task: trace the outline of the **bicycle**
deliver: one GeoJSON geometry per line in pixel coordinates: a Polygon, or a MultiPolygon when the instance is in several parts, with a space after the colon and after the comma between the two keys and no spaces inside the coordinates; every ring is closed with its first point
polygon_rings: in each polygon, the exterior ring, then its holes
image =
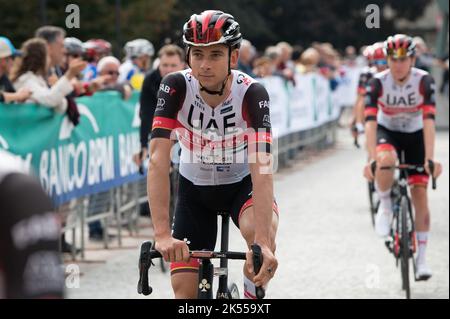
{"type": "MultiPolygon", "coordinates": [[[[411,293],[409,275],[409,259],[412,259],[413,269],[415,281],[420,281],[416,276],[416,265],[414,257],[416,250],[416,241],[415,224],[410,196],[408,192],[408,170],[424,170],[423,165],[416,165],[404,164],[404,153],[402,152],[401,157],[401,161],[399,165],[389,166],[383,166],[379,168],[382,170],[399,170],[399,176],[397,182],[393,184],[391,196],[393,197],[393,219],[390,234],[386,239],[385,244],[390,253],[394,255],[396,262],[396,267],[400,264],[402,283],[402,288],[405,292],[407,300],[411,298],[411,293]]],[[[434,163],[430,160],[428,161],[432,178],[432,189],[436,190],[436,180],[433,176],[434,172],[434,163]]],[[[372,167],[373,172],[376,171],[372,167]]]]}
{"type": "MultiPolygon", "coordinates": [[[[221,248],[220,252],[203,250],[189,251],[190,258],[197,258],[202,260],[199,270],[198,291],[198,299],[213,299],[213,280],[214,276],[219,276],[219,286],[216,295],[216,299],[240,299],[239,291],[235,283],[228,284],[228,259],[241,260],[246,260],[246,253],[228,251],[229,233],[229,222],[230,216],[226,211],[217,213],[222,217],[221,230],[221,248]],[[220,259],[220,268],[215,268],[210,259],[220,259]]],[[[148,271],[153,264],[152,260],[156,258],[162,258],[161,253],[155,250],[152,242],[148,241],[141,244],[139,263],[139,278],[137,290],[139,294],[150,295],[153,290],[149,283],[148,271]]],[[[257,244],[252,245],[254,270],[256,276],[259,272],[263,262],[261,249],[257,244]]],[[[263,299],[266,293],[262,287],[256,287],[256,295],[258,299],[263,299]]]]}

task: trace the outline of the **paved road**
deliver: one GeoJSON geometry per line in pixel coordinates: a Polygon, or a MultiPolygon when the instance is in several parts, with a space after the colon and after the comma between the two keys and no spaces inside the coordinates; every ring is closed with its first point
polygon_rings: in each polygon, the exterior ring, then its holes
{"type": "MultiPolygon", "coordinates": [[[[275,180],[275,191],[281,214],[277,241],[278,245],[277,254],[280,265],[276,276],[271,283],[267,294],[267,298],[403,298],[400,275],[393,258],[373,231],[368,211],[366,185],[361,176],[365,155],[363,151],[355,149],[346,131],[340,131],[336,147],[295,163],[292,167],[277,174],[275,180]]],[[[444,174],[438,182],[438,191],[430,191],[432,219],[432,229],[428,251],[428,259],[435,276],[427,282],[412,282],[412,298],[449,298],[449,136],[448,132],[440,132],[437,139],[436,156],[444,165],[444,174]]],[[[136,293],[138,248],[105,251],[90,251],[88,256],[97,256],[102,252],[105,263],[79,264],[82,274],[79,289],[68,289],[68,298],[141,298],[136,293]]],[[[169,276],[154,268],[150,274],[154,289],[151,298],[172,298],[169,284],[169,276]]],[[[230,277],[242,288],[242,262],[231,261],[230,277]]],[[[246,247],[234,226],[230,234],[230,248],[237,251],[246,247]]],[[[126,246],[133,247],[142,239],[127,238],[126,246]]]]}

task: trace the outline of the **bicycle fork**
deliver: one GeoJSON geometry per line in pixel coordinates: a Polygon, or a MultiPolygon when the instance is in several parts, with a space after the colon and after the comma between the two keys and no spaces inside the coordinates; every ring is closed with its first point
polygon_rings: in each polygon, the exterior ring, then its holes
{"type": "MultiPolygon", "coordinates": [[[[198,299],[213,299],[213,281],[215,275],[219,276],[219,285],[216,297],[218,299],[229,299],[228,290],[228,259],[225,257],[220,258],[220,267],[215,269],[210,259],[202,259],[199,271],[198,299]]],[[[229,221],[230,217],[228,213],[218,213],[222,217],[221,226],[221,252],[225,252],[228,251],[229,234],[229,221]]]]}

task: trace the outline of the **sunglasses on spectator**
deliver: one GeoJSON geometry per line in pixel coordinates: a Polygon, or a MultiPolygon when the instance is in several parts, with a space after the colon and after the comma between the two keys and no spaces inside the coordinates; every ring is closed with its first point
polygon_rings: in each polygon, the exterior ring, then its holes
{"type": "Polygon", "coordinates": [[[118,71],[114,71],[110,70],[112,71],[106,71],[106,74],[113,76],[118,76],[119,74],[119,72],[118,71]]]}

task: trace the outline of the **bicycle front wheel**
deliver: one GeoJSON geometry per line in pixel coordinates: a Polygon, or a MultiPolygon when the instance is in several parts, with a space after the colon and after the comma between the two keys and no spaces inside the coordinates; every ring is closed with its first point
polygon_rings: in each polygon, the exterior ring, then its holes
{"type": "Polygon", "coordinates": [[[410,216],[409,211],[409,205],[407,197],[403,197],[401,201],[400,213],[401,219],[401,264],[402,286],[403,290],[405,290],[407,300],[410,299],[410,293],[409,270],[410,244],[410,238],[408,228],[408,217],[410,216]]]}

